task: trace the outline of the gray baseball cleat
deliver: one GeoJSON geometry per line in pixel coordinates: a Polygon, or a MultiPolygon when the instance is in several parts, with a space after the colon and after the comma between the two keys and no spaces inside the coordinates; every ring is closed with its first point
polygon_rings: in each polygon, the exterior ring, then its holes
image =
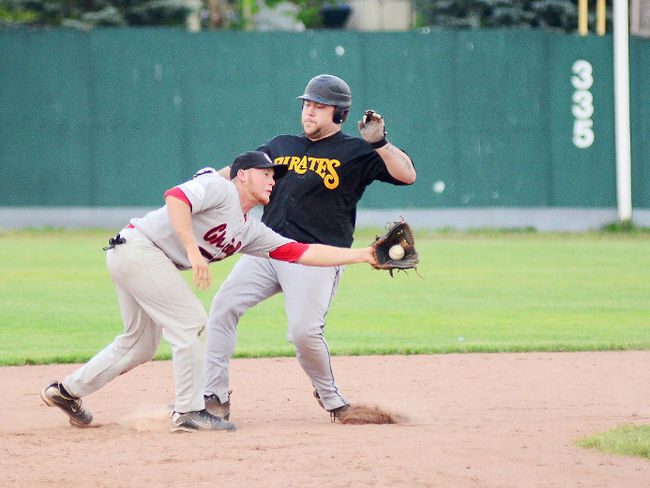
{"type": "Polygon", "coordinates": [[[48,406],[60,408],[69,418],[69,422],[73,425],[79,427],[86,427],[93,421],[93,414],[83,404],[81,399],[70,394],[63,389],[61,384],[57,381],[53,381],[41,391],[41,398],[48,406]]]}
{"type": "Polygon", "coordinates": [[[172,414],[171,427],[171,432],[216,431],[232,431],[236,430],[236,426],[232,423],[210,414],[205,408],[203,410],[184,413],[175,412],[172,414]]]}
{"type": "Polygon", "coordinates": [[[352,405],[348,403],[334,409],[328,411],[330,414],[331,422],[336,422],[336,420],[339,420],[341,415],[352,405]]]}
{"type": "Polygon", "coordinates": [[[345,412],[351,405],[346,399],[342,399],[345,403],[343,405],[330,410],[326,409],[317,391],[318,390],[313,390],[313,395],[317,401],[321,408],[325,409],[330,415],[331,422],[335,422],[339,418],[341,414],[345,412]]]}
{"type": "Polygon", "coordinates": [[[232,391],[228,391],[228,400],[223,403],[219,400],[219,398],[216,394],[204,395],[205,408],[209,413],[213,415],[221,418],[227,421],[230,419],[230,404],[231,406],[230,398],[232,391]]]}
{"type": "MultiPolygon", "coordinates": [[[[230,418],[230,397],[233,390],[228,390],[228,400],[224,403],[221,402],[216,394],[204,395],[205,409],[211,414],[224,420],[228,421],[230,418]]],[[[175,404],[168,404],[169,414],[170,418],[174,412],[175,404]]]]}

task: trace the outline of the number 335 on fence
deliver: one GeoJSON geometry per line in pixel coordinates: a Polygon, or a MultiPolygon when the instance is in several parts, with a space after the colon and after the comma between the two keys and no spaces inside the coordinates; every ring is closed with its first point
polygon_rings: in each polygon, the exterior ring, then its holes
{"type": "Polygon", "coordinates": [[[593,100],[593,96],[589,90],[593,84],[593,71],[592,66],[587,60],[576,60],[572,66],[572,71],[571,84],[575,90],[572,96],[572,114],[574,118],[572,143],[578,148],[583,149],[590,147],[593,143],[595,138],[593,130],[593,122],[591,118],[594,112],[593,100]]]}

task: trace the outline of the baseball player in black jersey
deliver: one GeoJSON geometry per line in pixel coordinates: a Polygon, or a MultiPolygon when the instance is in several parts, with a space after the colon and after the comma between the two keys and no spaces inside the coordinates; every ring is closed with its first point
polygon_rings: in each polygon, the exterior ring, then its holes
{"type": "MultiPolygon", "coordinates": [[[[348,135],[341,131],[341,124],[347,119],[351,105],[351,92],[346,82],[335,76],[324,74],[310,80],[302,97],[302,135],[278,135],[257,149],[268,154],[275,164],[288,167],[286,175],[277,182],[269,203],[264,209],[262,221],[281,235],[304,243],[319,243],[345,247],[352,245],[356,219],[356,206],[367,186],[376,180],[396,185],[410,185],[416,180],[414,164],[407,154],[387,141],[383,118],[374,111],[366,111],[358,124],[361,138],[348,135]]],[[[208,321],[207,371],[204,395],[207,410],[227,420],[230,416],[229,363],[235,348],[239,318],[251,307],[277,293],[284,293],[288,320],[287,339],[294,344],[298,361],[311,380],[319,403],[334,419],[348,407],[349,403],[341,393],[333,376],[328,345],[323,335],[326,314],[337,289],[343,266],[316,268],[244,255],[235,266],[213,300],[208,321]]],[[[219,172],[226,178],[230,169],[226,167],[219,172]]]]}

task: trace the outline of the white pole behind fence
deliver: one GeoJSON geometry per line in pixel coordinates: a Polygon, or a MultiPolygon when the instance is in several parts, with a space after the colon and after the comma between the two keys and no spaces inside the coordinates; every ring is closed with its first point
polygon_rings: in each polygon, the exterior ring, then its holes
{"type": "Polygon", "coordinates": [[[613,29],[614,63],[615,137],[618,218],[620,222],[627,222],[631,220],[632,214],[631,185],[631,153],[630,130],[629,81],[629,34],[628,11],[628,0],[614,0],[614,22],[613,29]]]}

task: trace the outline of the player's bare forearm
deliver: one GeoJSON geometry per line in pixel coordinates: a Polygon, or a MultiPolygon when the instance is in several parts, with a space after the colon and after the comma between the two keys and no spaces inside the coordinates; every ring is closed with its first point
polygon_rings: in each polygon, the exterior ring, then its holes
{"type": "Polygon", "coordinates": [[[204,258],[201,254],[195,239],[192,227],[191,215],[191,211],[188,205],[181,200],[173,196],[167,196],[165,199],[168,213],[173,227],[186,250],[190,264],[193,270],[193,281],[197,289],[201,287],[204,291],[211,285],[211,276],[209,266],[204,258]]]}
{"type": "Polygon", "coordinates": [[[404,183],[411,184],[415,182],[417,175],[412,161],[408,155],[389,142],[386,145],[376,150],[384,162],[390,174],[396,179],[404,183]]]}
{"type": "Polygon", "coordinates": [[[297,261],[300,264],[315,266],[332,266],[362,263],[367,263],[373,265],[377,263],[374,253],[371,247],[350,249],[319,244],[310,244],[307,249],[297,261]]]}

